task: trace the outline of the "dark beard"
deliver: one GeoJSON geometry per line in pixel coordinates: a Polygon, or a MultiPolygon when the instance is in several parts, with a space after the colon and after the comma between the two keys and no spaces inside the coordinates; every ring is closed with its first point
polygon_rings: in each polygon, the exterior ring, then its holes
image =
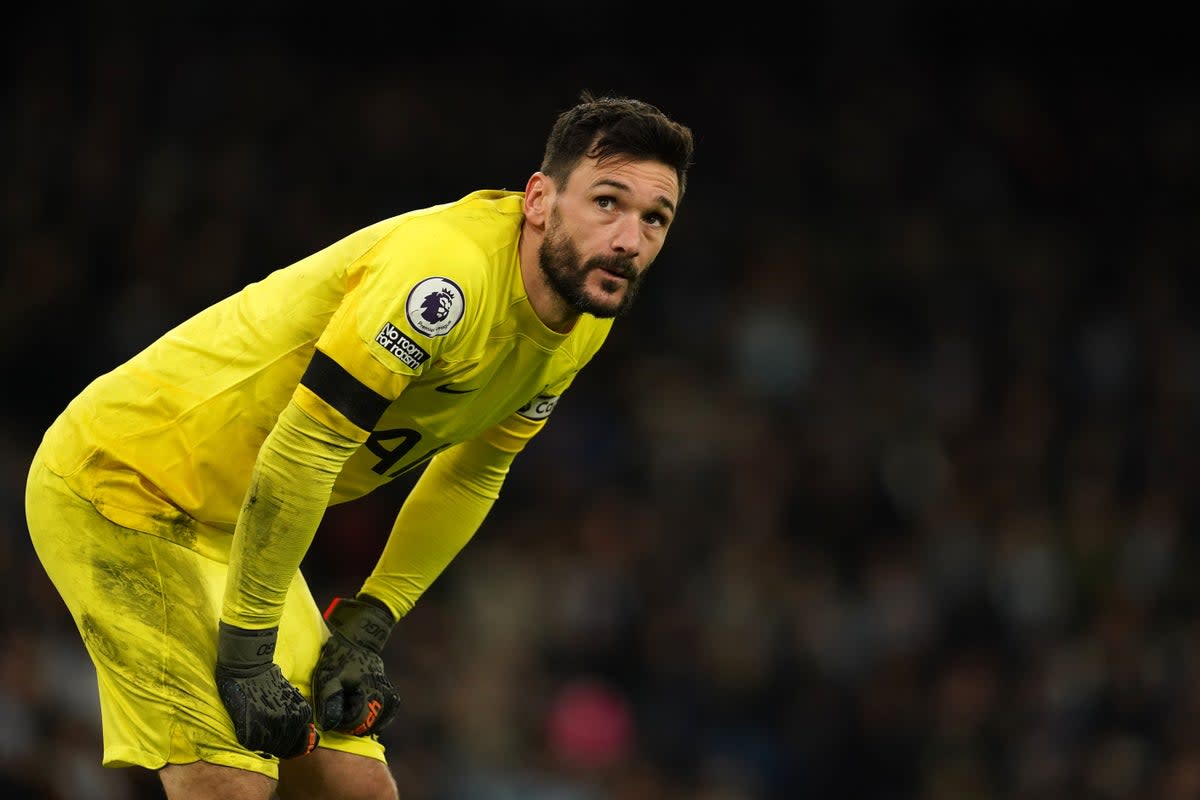
{"type": "MultiPolygon", "coordinates": [[[[568,238],[560,236],[552,223],[539,248],[539,266],[549,285],[573,310],[600,318],[623,317],[633,304],[641,287],[641,277],[629,258],[618,256],[596,256],[582,263],[578,252],[568,238]],[[603,269],[626,278],[626,291],[619,301],[609,304],[588,295],[586,288],[587,277],[594,269],[603,269]]],[[[611,292],[617,288],[616,283],[608,278],[601,281],[602,288],[611,292]]]]}

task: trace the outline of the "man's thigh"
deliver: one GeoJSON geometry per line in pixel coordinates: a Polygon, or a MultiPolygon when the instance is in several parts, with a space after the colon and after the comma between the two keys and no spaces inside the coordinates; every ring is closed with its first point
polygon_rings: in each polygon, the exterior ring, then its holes
{"type": "MultiPolygon", "coordinates": [[[[116,767],[137,766],[153,770],[168,764],[190,764],[201,761],[258,773],[272,780],[277,776],[277,761],[246,751],[238,742],[213,680],[217,629],[228,566],[160,537],[126,529],[101,516],[91,504],[74,494],[60,478],[37,462],[31,472],[28,499],[30,534],[45,569],[67,605],[96,668],[103,727],[103,764],[116,767]]],[[[285,674],[307,697],[311,672],[327,630],[303,577],[298,572],[290,587],[280,623],[280,641],[275,658],[285,674]]],[[[339,742],[335,734],[327,744],[382,759],[382,748],[375,740],[339,742]]]]}
{"type": "Polygon", "coordinates": [[[223,800],[269,800],[274,797],[275,781],[260,773],[200,762],[190,764],[166,766],[158,772],[167,800],[206,800],[211,797],[223,800]]]}

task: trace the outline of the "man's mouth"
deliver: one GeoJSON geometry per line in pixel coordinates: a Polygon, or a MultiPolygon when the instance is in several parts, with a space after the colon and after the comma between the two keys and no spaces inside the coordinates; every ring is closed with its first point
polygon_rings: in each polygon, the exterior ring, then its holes
{"type": "Polygon", "coordinates": [[[619,265],[608,265],[600,264],[595,267],[611,277],[619,278],[628,281],[632,280],[636,277],[637,273],[633,268],[619,265]]]}

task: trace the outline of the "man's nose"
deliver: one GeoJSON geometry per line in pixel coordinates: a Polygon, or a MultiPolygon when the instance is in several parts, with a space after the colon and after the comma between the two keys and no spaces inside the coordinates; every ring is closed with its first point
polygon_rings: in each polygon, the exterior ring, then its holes
{"type": "Polygon", "coordinates": [[[636,256],[639,251],[641,233],[640,228],[640,221],[636,215],[628,214],[623,216],[615,223],[610,244],[613,250],[630,256],[636,256]]]}

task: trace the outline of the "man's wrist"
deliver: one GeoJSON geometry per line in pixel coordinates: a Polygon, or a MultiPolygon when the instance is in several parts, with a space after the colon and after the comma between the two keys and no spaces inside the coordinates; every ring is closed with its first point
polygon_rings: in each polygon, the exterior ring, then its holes
{"type": "Polygon", "coordinates": [[[371,605],[381,610],[386,613],[391,623],[395,624],[396,618],[390,608],[381,600],[363,592],[360,592],[355,599],[367,604],[371,605]]]}
{"type": "Polygon", "coordinates": [[[272,628],[256,630],[246,629],[222,621],[218,625],[218,641],[217,662],[220,667],[235,675],[247,676],[257,674],[272,663],[278,639],[278,628],[272,628]]]}
{"type": "Polygon", "coordinates": [[[368,650],[377,654],[381,653],[395,620],[390,611],[377,599],[365,595],[355,598],[338,597],[332,602],[325,614],[325,620],[332,631],[354,645],[368,650]]]}

